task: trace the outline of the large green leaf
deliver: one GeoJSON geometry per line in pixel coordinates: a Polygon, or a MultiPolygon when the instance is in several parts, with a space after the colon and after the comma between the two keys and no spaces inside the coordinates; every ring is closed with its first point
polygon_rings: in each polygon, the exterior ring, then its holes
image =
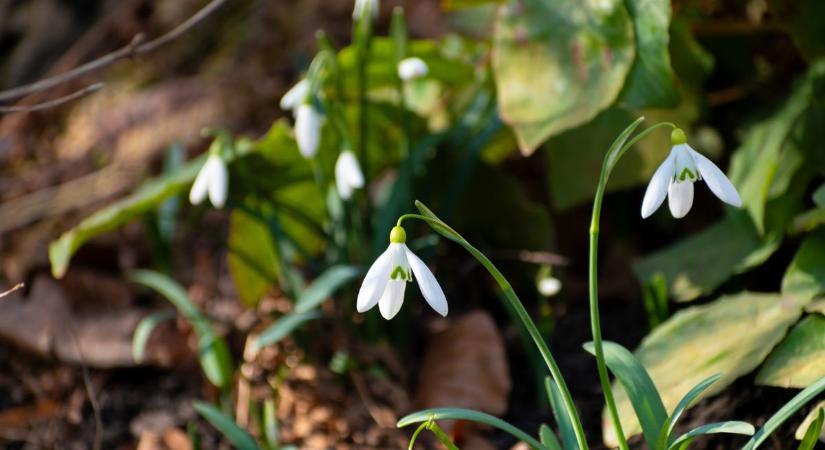
{"type": "Polygon", "coordinates": [[[271,236],[268,227],[242,210],[234,210],[230,217],[230,230],[227,255],[229,272],[232,278],[241,301],[248,307],[255,307],[263,296],[269,292],[278,281],[278,253],[271,236]]]}
{"type": "MultiPolygon", "coordinates": [[[[605,363],[618,380],[631,403],[637,418],[641,426],[649,448],[656,448],[660,433],[666,423],[668,416],[656,387],[644,367],[632,353],[620,345],[609,341],[603,342],[605,363]]],[[[585,349],[595,356],[595,345],[590,342],[585,345],[585,349]]]]}
{"type": "Polygon", "coordinates": [[[716,224],[669,247],[651,255],[634,264],[633,270],[643,284],[658,274],[663,275],[667,281],[669,289],[676,301],[690,301],[712,292],[733,275],[740,273],[763,262],[779,247],[780,235],[776,234],[763,238],[759,237],[750,220],[744,213],[735,213],[729,215],[716,224]]]}
{"type": "Polygon", "coordinates": [[[794,164],[798,167],[801,162],[797,156],[799,149],[789,142],[796,125],[811,103],[815,83],[821,81],[825,72],[825,61],[813,65],[805,77],[782,108],[773,116],[753,126],[732,159],[731,164],[730,177],[742,197],[743,203],[750,213],[760,234],[765,233],[765,210],[767,201],[784,193],[782,189],[774,187],[775,183],[786,186],[792,177],[793,171],[784,166],[794,164]]]}
{"type": "Polygon", "coordinates": [[[760,384],[790,388],[804,388],[825,376],[825,317],[815,314],[807,317],[798,323],[770,355],[757,375],[756,382],[760,384]]]}
{"type": "MultiPolygon", "coordinates": [[[[713,374],[722,373],[721,379],[707,389],[699,398],[718,393],[739,377],[751,371],[759,365],[801,315],[801,308],[797,303],[785,301],[781,295],[744,292],[736,295],[723,297],[709,304],[685,309],[677,313],[657,328],[644,339],[636,354],[652,378],[667,410],[673,410],[681,399],[695,386],[713,374]]],[[[627,434],[639,433],[641,429],[633,411],[632,405],[624,389],[616,385],[614,390],[623,428],[627,434]]],[[[615,433],[609,420],[604,419],[605,444],[616,445],[615,433]]]]}
{"type": "Polygon", "coordinates": [[[676,87],[674,74],[670,64],[669,39],[669,28],[671,16],[671,0],[630,0],[625,3],[633,20],[636,43],[636,57],[623,89],[619,97],[619,101],[633,108],[650,107],[675,106],[679,100],[679,93],[676,87]]]}
{"type": "Polygon", "coordinates": [[[788,268],[782,280],[782,293],[794,295],[804,300],[809,300],[825,291],[825,253],[825,231],[818,231],[806,237],[788,268]]]}
{"type": "Polygon", "coordinates": [[[514,129],[523,153],[530,154],[547,138],[565,130],[587,122],[616,100],[634,59],[633,25],[623,1],[607,0],[597,2],[582,2],[578,0],[560,0],[550,5],[537,0],[525,1],[511,0],[506,6],[502,6],[496,21],[492,64],[496,77],[501,117],[514,129]]]}

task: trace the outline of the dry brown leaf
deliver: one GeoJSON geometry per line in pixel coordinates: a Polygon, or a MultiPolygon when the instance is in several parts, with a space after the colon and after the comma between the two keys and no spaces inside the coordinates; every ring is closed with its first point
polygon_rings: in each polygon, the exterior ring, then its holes
{"type": "MultiPolygon", "coordinates": [[[[101,298],[96,302],[87,302],[81,312],[74,309],[60,285],[46,275],[35,278],[29,295],[26,299],[14,294],[0,302],[0,338],[11,342],[21,348],[47,358],[54,357],[59,360],[104,368],[134,366],[131,347],[132,333],[139,320],[150,313],[144,309],[123,307],[114,309],[101,298]],[[96,303],[98,308],[90,309],[96,303]]],[[[153,335],[147,348],[147,362],[166,365],[182,360],[189,353],[185,344],[185,337],[167,328],[159,327],[153,335]],[[156,345],[161,337],[164,345],[156,345]]]]}
{"type": "MultiPolygon", "coordinates": [[[[511,382],[504,343],[495,323],[487,312],[476,310],[461,317],[451,324],[444,330],[431,338],[419,373],[419,382],[416,397],[416,404],[422,408],[447,407],[457,407],[473,409],[496,415],[500,415],[506,412],[508,395],[511,387],[511,382]]],[[[446,421],[443,425],[447,431],[452,428],[452,423],[446,421]]]]}

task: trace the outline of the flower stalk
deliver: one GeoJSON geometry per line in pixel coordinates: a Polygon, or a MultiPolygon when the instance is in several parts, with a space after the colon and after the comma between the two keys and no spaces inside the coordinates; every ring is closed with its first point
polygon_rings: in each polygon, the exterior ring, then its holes
{"type": "Polygon", "coordinates": [[[589,292],[589,302],[594,349],[600,382],[609,414],[615,430],[620,449],[625,450],[629,449],[627,441],[622,428],[613,396],[604,354],[601,331],[598,295],[598,245],[600,214],[607,183],[610,175],[616,164],[623,154],[637,142],[658,128],[668,126],[675,129],[676,125],[666,122],[656,124],[639,133],[628,141],[628,137],[644,119],[643,117],[633,122],[613,143],[605,156],[594,200],[589,233],[589,261],[588,270],[589,292]]]}
{"type": "MultiPolygon", "coordinates": [[[[558,366],[546,342],[507,279],[488,258],[448,225],[434,216],[428,216],[416,214],[404,214],[397,220],[398,227],[406,219],[416,219],[424,221],[440,234],[464,247],[490,274],[499,286],[504,296],[519,320],[530,336],[537,347],[551,375],[558,385],[563,401],[564,407],[573,425],[578,447],[582,450],[588,450],[587,443],[582,425],[569,390],[558,366]]],[[[421,203],[415,202],[419,209],[427,209],[421,203]]]]}

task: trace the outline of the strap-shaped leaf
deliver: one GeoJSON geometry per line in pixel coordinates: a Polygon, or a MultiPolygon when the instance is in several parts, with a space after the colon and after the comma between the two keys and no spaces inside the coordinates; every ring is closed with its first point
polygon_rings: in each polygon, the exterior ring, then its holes
{"type": "Polygon", "coordinates": [[[344,265],[336,265],[328,269],[314,280],[315,281],[299,295],[295,305],[295,313],[301,313],[306,312],[315,308],[342,286],[360,274],[360,269],[352,266],[344,265]]]}
{"type": "Polygon", "coordinates": [[[682,414],[695,400],[699,396],[708,388],[722,377],[722,374],[715,374],[702,381],[692,388],[680,401],[667,420],[660,434],[659,443],[659,448],[666,448],[674,439],[671,435],[674,427],[682,414]]]}
{"type": "Polygon", "coordinates": [[[558,439],[555,434],[549,426],[545,424],[541,424],[539,431],[539,434],[541,443],[549,450],[561,450],[563,449],[558,439]]]}
{"type": "Polygon", "coordinates": [[[743,448],[743,450],[754,450],[760,446],[767,438],[771,434],[789,418],[806,404],[825,390],[825,376],[815,383],[803,390],[776,412],[754,435],[743,448]]]}
{"type": "MultiPolygon", "coordinates": [[[[660,396],[651,378],[640,362],[629,350],[614,342],[603,341],[605,361],[608,367],[622,385],[627,393],[641,425],[645,439],[650,448],[656,448],[658,437],[667,420],[667,414],[660,396]]],[[[595,353],[593,342],[589,342],[584,345],[585,350],[592,354],[595,353]]]]}
{"type": "Polygon", "coordinates": [[[240,427],[237,424],[233,419],[212,405],[201,401],[194,401],[194,409],[219,431],[239,450],[260,450],[257,444],[252,436],[240,427]]]}
{"type": "Polygon", "coordinates": [[[503,431],[523,441],[535,449],[544,450],[549,450],[532,436],[503,420],[491,415],[477,411],[460,408],[436,408],[417,411],[402,418],[397,422],[397,427],[401,428],[413,424],[423,422],[430,420],[465,420],[485,424],[503,431]]]}
{"type": "Polygon", "coordinates": [[[257,352],[264,347],[275,343],[288,335],[305,322],[321,317],[321,313],[315,310],[305,312],[288,314],[282,317],[270,326],[260,334],[255,344],[255,351],[257,352]]]}
{"type": "Polygon", "coordinates": [[[820,407],[816,418],[809,426],[797,450],[812,450],[821,434],[823,423],[825,420],[825,409],[820,407]]]}
{"type": "Polygon", "coordinates": [[[135,328],[132,341],[132,349],[134,361],[139,364],[143,362],[145,354],[145,349],[152,332],[157,325],[164,321],[175,317],[175,312],[172,310],[164,310],[149,315],[143,318],[135,328]]]}
{"type": "Polygon", "coordinates": [[[578,447],[575,434],[574,429],[569,416],[566,412],[558,386],[551,376],[545,377],[545,385],[551,408],[553,415],[559,429],[559,434],[561,438],[564,450],[578,450],[578,447]]]}
{"type": "Polygon", "coordinates": [[[668,450],[673,450],[681,448],[684,443],[690,441],[699,436],[710,434],[725,433],[746,435],[750,436],[754,434],[755,430],[751,424],[739,421],[727,421],[723,422],[709,424],[698,427],[681,436],[668,446],[668,450]]]}

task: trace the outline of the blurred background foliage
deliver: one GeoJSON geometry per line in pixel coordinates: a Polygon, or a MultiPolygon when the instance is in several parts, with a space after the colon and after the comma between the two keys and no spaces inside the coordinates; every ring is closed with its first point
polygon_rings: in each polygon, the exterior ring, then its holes
{"type": "MultiPolygon", "coordinates": [[[[0,236],[5,281],[38,280],[47,263],[56,279],[71,275],[76,266],[117,273],[148,266],[186,284],[194,283],[192,248],[223,248],[213,273],[228,273],[233,283],[228,295],[257,316],[244,330],[273,344],[293,331],[310,328],[301,341],[309,346],[323,316],[347,323],[347,333],[373,343],[390,341],[401,353],[421,350],[415,339],[425,330],[412,326],[425,309],[417,293],[390,326],[373,313],[354,316],[355,280],[386,245],[388,229],[418,198],[500,264],[561,348],[577,348],[552,332],[585,306],[586,224],[604,153],[619,131],[642,115],[646,125],[668,120],[687,130],[689,143],[726,169],[743,198],[744,210],[723,208],[701,187],[692,214],[678,222],[662,211],[644,223],[639,215],[643,186],[671,149],[667,133],[657,132],[630,151],[612,176],[604,214],[603,299],[647,312],[633,317],[605,314],[607,337],[633,345],[649,329],[637,350],[669,409],[696,383],[718,372],[725,375],[705,395],[716,395],[742,376],[755,384],[798,389],[825,375],[825,150],[825,4],[819,1],[601,0],[443,0],[405,5],[409,36],[390,25],[394,2],[383,2],[366,54],[349,24],[349,2],[232,2],[185,38],[147,61],[118,63],[101,75],[109,84],[103,92],[56,111],[4,118],[0,124],[0,236]],[[318,78],[317,100],[328,115],[316,160],[301,158],[287,113],[278,110],[277,100],[290,84],[305,76],[318,78]],[[230,163],[230,196],[226,213],[182,204],[210,145],[230,163]],[[337,154],[348,142],[355,148],[370,185],[348,202],[338,197],[331,183],[337,154]],[[396,67],[400,57],[420,56],[430,69],[425,78],[399,84],[396,67]],[[549,300],[537,292],[535,278],[549,265],[565,288],[549,300]],[[112,235],[141,249],[100,257],[100,248],[112,246],[112,235]],[[274,294],[291,300],[285,311],[262,308],[274,294]]],[[[106,39],[125,44],[137,30],[162,31],[181,21],[203,2],[80,2],[0,3],[0,86],[8,87],[70,67],[107,49],[106,39]],[[42,30],[59,25],[63,44],[57,45],[42,30]]],[[[409,230],[410,246],[427,258],[446,290],[453,317],[481,306],[505,322],[492,286],[461,253],[420,229],[409,230]]],[[[625,430],[640,433],[626,396],[615,386],[625,430]]],[[[347,360],[349,343],[329,343],[318,359],[347,360]]],[[[187,313],[172,303],[195,324],[210,322],[199,311],[187,313]]],[[[212,384],[226,389],[227,381],[202,366],[212,384]]],[[[195,326],[198,335],[213,336],[210,325],[195,326]]],[[[604,420],[604,440],[613,444],[609,420],[604,420]]]]}

